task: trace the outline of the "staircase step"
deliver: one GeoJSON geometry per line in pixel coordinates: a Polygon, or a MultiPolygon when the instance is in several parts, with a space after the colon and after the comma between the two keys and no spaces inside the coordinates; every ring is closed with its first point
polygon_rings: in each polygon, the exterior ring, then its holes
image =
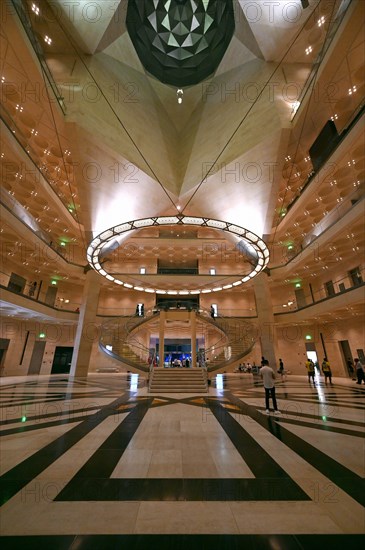
{"type": "Polygon", "coordinates": [[[149,391],[152,393],[199,393],[197,394],[207,393],[207,388],[204,376],[204,371],[196,369],[180,371],[176,370],[154,369],[152,373],[152,378],[149,391]]]}

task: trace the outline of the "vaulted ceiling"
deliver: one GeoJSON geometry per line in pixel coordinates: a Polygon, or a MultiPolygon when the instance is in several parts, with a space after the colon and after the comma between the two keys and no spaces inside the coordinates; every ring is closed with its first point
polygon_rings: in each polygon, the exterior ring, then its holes
{"type": "MultiPolygon", "coordinates": [[[[72,253],[72,261],[80,267],[86,263],[86,248],[92,237],[109,227],[127,220],[179,212],[225,220],[245,227],[264,237],[274,251],[293,244],[297,247],[340,202],[351,202],[351,194],[361,192],[364,179],[364,138],[359,136],[344,144],[332,175],[322,174],[306,196],[305,185],[313,169],[308,151],[325,122],[332,117],[339,131],[344,131],[361,105],[364,95],[364,49],[363,2],[351,2],[346,13],[337,13],[343,2],[311,1],[308,9],[302,10],[300,0],[261,3],[244,0],[234,0],[235,29],[233,37],[217,70],[201,83],[183,88],[183,104],[177,102],[176,87],[162,83],[146,71],[136,53],[126,28],[126,1],[105,0],[99,2],[56,0],[41,0],[38,15],[28,3],[33,32],[37,38],[47,65],[41,70],[15,17],[10,14],[1,34],[2,108],[2,157],[4,201],[9,209],[24,208],[31,218],[31,226],[45,241],[64,242],[72,253]],[[53,79],[60,107],[49,84],[53,79]],[[337,36],[334,29],[341,23],[341,34],[337,36]],[[322,57],[325,61],[317,72],[322,57]],[[300,197],[300,207],[294,203],[300,197]]],[[[4,240],[17,246],[20,233],[5,219],[4,240]]],[[[320,264],[304,259],[297,264],[297,278],[320,264]]],[[[344,258],[346,241],[342,234],[334,244],[344,258]]],[[[361,233],[358,218],[354,220],[345,235],[361,233]]],[[[139,244],[154,258],[156,254],[141,234],[139,244]]],[[[288,257],[272,254],[272,266],[284,263],[288,257]]],[[[46,260],[35,269],[54,271],[54,264],[46,260]]],[[[77,278],[77,271],[67,273],[60,263],[60,276],[77,278]]],[[[172,245],[169,254],[180,254],[181,246],[172,245]]],[[[355,246],[364,246],[361,238],[350,237],[355,246]]]]}

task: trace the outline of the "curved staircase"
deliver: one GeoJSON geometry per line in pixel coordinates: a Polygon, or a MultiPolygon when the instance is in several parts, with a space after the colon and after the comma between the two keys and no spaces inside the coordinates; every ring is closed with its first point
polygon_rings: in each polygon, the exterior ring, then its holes
{"type": "Polygon", "coordinates": [[[216,328],[221,334],[221,340],[214,345],[206,348],[205,353],[206,364],[208,372],[213,372],[225,368],[243,358],[251,351],[255,343],[257,335],[256,327],[250,322],[244,319],[236,317],[217,317],[213,320],[210,316],[208,317],[199,315],[196,317],[203,317],[207,323],[216,328]]]}
{"type": "MultiPolygon", "coordinates": [[[[133,371],[147,374],[154,359],[150,352],[150,349],[145,346],[146,334],[143,329],[156,334],[159,326],[160,312],[155,310],[146,311],[145,317],[129,316],[110,319],[103,324],[99,346],[102,351],[110,357],[119,361],[127,368],[133,371]]],[[[204,335],[204,340],[211,343],[205,350],[205,361],[202,366],[206,367],[209,373],[224,369],[243,358],[251,351],[256,339],[256,328],[252,323],[244,319],[235,317],[219,317],[212,319],[208,311],[200,309],[196,316],[197,333],[204,335]]],[[[169,373],[170,369],[153,369],[154,372],[163,371],[165,379],[173,376],[179,371],[192,372],[196,370],[200,373],[205,369],[171,369],[171,374],[169,373]]],[[[188,338],[188,329],[182,321],[176,320],[168,323],[175,328],[180,337],[185,334],[188,338]]],[[[178,377],[170,379],[176,383],[178,377]]],[[[157,374],[158,378],[163,374],[157,374]]]]}

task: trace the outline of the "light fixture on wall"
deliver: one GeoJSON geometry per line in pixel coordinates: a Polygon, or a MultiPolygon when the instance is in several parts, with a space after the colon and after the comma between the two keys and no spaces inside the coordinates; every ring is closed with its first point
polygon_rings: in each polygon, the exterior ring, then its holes
{"type": "Polygon", "coordinates": [[[178,88],[176,93],[177,97],[177,100],[179,104],[182,104],[183,100],[183,93],[184,95],[183,89],[179,88],[179,90],[178,88]]]}

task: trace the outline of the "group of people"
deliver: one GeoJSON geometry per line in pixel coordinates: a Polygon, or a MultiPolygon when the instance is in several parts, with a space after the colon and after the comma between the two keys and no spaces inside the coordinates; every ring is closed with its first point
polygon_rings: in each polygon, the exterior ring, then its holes
{"type": "Polygon", "coordinates": [[[248,362],[247,364],[244,363],[240,363],[237,369],[239,371],[237,372],[251,373],[252,371],[252,367],[251,363],[248,362]]]}
{"type": "MultiPolygon", "coordinates": [[[[262,357],[261,364],[260,375],[263,381],[265,392],[265,400],[266,414],[270,414],[269,400],[271,398],[275,416],[276,415],[280,415],[277,404],[275,390],[275,383],[276,375],[274,370],[269,366],[269,361],[262,357]]],[[[365,383],[365,367],[357,357],[354,360],[357,378],[357,384],[365,383]]],[[[332,385],[332,373],[330,364],[327,357],[324,357],[321,366],[323,374],[325,378],[325,385],[329,379],[329,382],[332,385]]],[[[308,381],[314,381],[315,373],[315,364],[311,359],[307,359],[305,366],[306,366],[308,374],[308,381]]],[[[277,372],[283,375],[284,371],[284,365],[282,359],[279,359],[279,368],[277,372]]]]}
{"type": "MultiPolygon", "coordinates": [[[[332,372],[330,364],[328,361],[327,357],[324,357],[321,366],[323,374],[325,378],[325,383],[326,385],[329,379],[330,384],[332,384],[332,372]]],[[[308,378],[308,379],[309,384],[312,380],[313,384],[315,384],[315,365],[313,361],[313,360],[308,358],[305,364],[305,366],[307,370],[308,378]]]]}

